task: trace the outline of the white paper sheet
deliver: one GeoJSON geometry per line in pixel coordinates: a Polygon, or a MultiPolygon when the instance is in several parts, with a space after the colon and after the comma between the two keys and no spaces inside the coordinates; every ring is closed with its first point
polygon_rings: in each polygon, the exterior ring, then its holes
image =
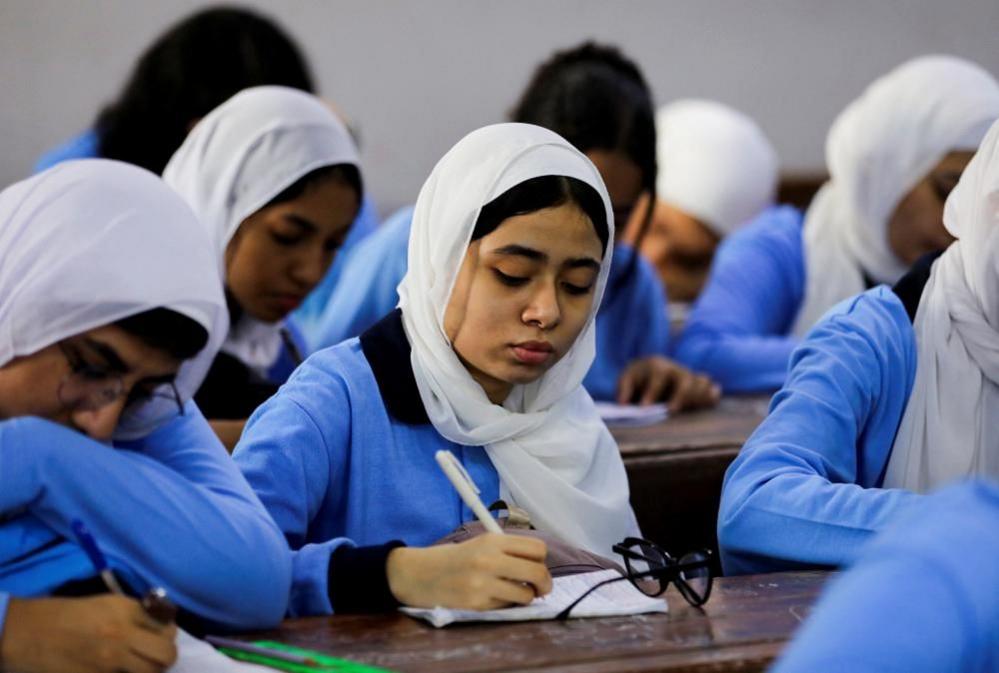
{"type": "Polygon", "coordinates": [[[274,669],[248,663],[237,661],[226,656],[207,643],[194,637],[182,630],[178,629],[176,641],[178,652],[178,659],[167,671],[167,673],[273,673],[274,669]]]}
{"type": "Polygon", "coordinates": [[[609,402],[595,402],[600,418],[609,426],[636,426],[656,424],[668,418],[668,411],[665,405],[659,404],[645,406],[633,405],[621,405],[609,402]]]}
{"type": "MultiPolygon", "coordinates": [[[[535,599],[530,605],[489,611],[455,610],[437,607],[432,609],[410,608],[400,608],[404,613],[427,621],[439,628],[455,622],[494,621],[523,621],[552,619],[588,589],[602,581],[621,574],[612,569],[595,572],[554,578],[552,592],[546,596],[535,599]]],[[[571,613],[570,618],[630,615],[668,611],[667,602],[661,598],[651,598],[641,593],[628,580],[621,580],[600,588],[575,607],[571,613]]]]}

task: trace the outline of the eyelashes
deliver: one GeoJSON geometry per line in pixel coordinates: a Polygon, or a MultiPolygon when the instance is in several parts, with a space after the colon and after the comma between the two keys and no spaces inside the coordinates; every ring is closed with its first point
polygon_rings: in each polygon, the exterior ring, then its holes
{"type": "MultiPolygon", "coordinates": [[[[508,287],[517,288],[526,285],[530,280],[530,278],[509,275],[495,268],[492,270],[495,276],[500,283],[508,287]]],[[[566,292],[571,295],[578,296],[587,294],[593,289],[593,284],[583,286],[565,282],[562,285],[566,292]]]]}

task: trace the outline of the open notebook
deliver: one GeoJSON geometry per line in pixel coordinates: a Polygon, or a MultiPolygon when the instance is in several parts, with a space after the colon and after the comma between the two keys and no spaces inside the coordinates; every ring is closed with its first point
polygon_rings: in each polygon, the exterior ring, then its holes
{"type": "Polygon", "coordinates": [[[237,661],[219,652],[211,645],[190,635],[182,630],[178,629],[176,641],[178,652],[178,659],[167,671],[167,673],[272,673],[274,669],[237,661]]]}
{"type": "Polygon", "coordinates": [[[644,406],[634,405],[622,405],[610,402],[596,402],[595,405],[602,420],[609,426],[636,426],[656,424],[668,418],[668,410],[664,404],[656,404],[644,406]]]}
{"type": "MultiPolygon", "coordinates": [[[[487,622],[543,620],[552,619],[587,590],[602,581],[621,575],[618,571],[611,569],[600,571],[554,578],[552,593],[534,600],[530,605],[489,611],[455,610],[443,608],[424,609],[416,608],[400,608],[404,613],[427,621],[439,628],[455,622],[487,622]]],[[[602,586],[574,608],[571,614],[571,618],[629,615],[648,613],[666,613],[668,609],[666,601],[661,598],[651,598],[640,592],[627,579],[602,586]]]]}

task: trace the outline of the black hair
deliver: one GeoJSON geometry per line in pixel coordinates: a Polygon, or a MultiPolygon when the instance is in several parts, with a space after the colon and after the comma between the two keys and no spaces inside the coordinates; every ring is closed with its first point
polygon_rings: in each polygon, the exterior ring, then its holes
{"type": "Polygon", "coordinates": [[[305,60],[295,43],[274,22],[255,12],[233,7],[215,7],[189,16],[160,36],[141,56],[117,100],[106,106],[99,114],[95,124],[100,140],[99,156],[130,162],[160,174],[189,131],[189,126],[241,90],[254,86],[272,84],[313,92],[313,81],[305,60]]]}
{"type": "Polygon", "coordinates": [[[208,331],[196,321],[175,311],[164,308],[155,308],[126,317],[115,322],[114,325],[140,340],[148,346],[164,352],[176,360],[186,360],[192,358],[204,348],[208,341],[208,331]]]}
{"type": "MultiPolygon", "coordinates": [[[[583,153],[597,149],[624,153],[641,170],[643,190],[654,196],[657,171],[654,114],[651,92],[638,66],[614,47],[588,41],[573,48],[558,52],[538,67],[520,100],[510,113],[511,121],[538,125],[555,131],[583,153]]],[[[635,244],[636,250],[651,220],[654,204],[650,197],[638,239],[635,244]]]]}
{"type": "Polygon", "coordinates": [[[268,207],[296,199],[305,193],[327,182],[338,182],[349,187],[356,193],[359,206],[363,197],[363,184],[359,168],[352,164],[336,164],[315,169],[300,178],[269,201],[264,207],[268,207]]]}
{"type": "Polygon", "coordinates": [[[470,239],[475,241],[493,232],[506,219],[569,203],[575,204],[591,220],[602,247],[602,254],[606,254],[609,238],[609,231],[604,202],[599,193],[590,185],[575,178],[563,176],[541,176],[524,181],[501,194],[481,208],[470,239]]]}

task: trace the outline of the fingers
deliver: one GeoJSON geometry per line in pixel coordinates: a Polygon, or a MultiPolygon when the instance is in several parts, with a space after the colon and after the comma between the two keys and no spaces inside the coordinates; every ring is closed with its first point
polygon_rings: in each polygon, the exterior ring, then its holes
{"type": "Polygon", "coordinates": [[[162,635],[153,634],[143,630],[138,630],[129,641],[129,651],[154,667],[149,670],[164,670],[176,660],[177,654],[176,646],[173,638],[162,635]]]}
{"type": "Polygon", "coordinates": [[[679,380],[683,377],[685,370],[667,361],[663,360],[655,363],[650,363],[651,373],[641,397],[640,405],[647,406],[663,400],[666,396],[666,392],[671,389],[676,389],[679,380]]]}
{"type": "Polygon", "coordinates": [[[531,590],[532,597],[545,595],[551,591],[552,585],[552,578],[546,566],[539,562],[529,561],[517,558],[505,556],[496,571],[496,575],[500,578],[522,584],[527,584],[531,590]]]}
{"type": "Polygon", "coordinates": [[[136,625],[148,631],[170,637],[172,639],[176,634],[176,626],[173,622],[165,623],[160,621],[151,616],[147,610],[143,608],[141,604],[131,600],[128,610],[130,620],[136,625]]]}
{"type": "Polygon", "coordinates": [[[535,599],[536,595],[532,586],[497,578],[489,586],[489,596],[493,601],[497,601],[502,605],[526,605],[530,603],[535,599]]]}
{"type": "Polygon", "coordinates": [[[691,400],[691,394],[696,385],[696,376],[690,372],[684,369],[679,369],[676,374],[675,382],[672,393],[667,402],[668,409],[672,413],[677,413],[687,408],[691,400]]]}
{"type": "Polygon", "coordinates": [[[498,535],[491,533],[495,539],[491,541],[501,549],[504,553],[524,559],[541,562],[548,556],[548,546],[543,541],[535,537],[528,537],[524,535],[498,535]]]}
{"type": "Polygon", "coordinates": [[[641,379],[642,373],[640,363],[636,362],[628,366],[620,377],[618,383],[618,389],[617,400],[618,404],[628,404],[633,400],[636,390],[641,384],[641,379]]]}
{"type": "Polygon", "coordinates": [[[162,673],[168,669],[169,665],[149,660],[135,652],[129,651],[122,655],[121,665],[114,670],[126,673],[162,673]]]}

